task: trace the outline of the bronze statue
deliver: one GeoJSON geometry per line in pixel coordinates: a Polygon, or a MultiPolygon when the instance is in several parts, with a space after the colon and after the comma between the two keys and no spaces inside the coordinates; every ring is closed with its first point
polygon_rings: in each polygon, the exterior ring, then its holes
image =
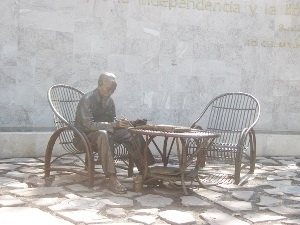
{"type": "MultiPolygon", "coordinates": [[[[91,144],[96,146],[100,157],[102,166],[104,173],[109,180],[109,189],[115,193],[122,194],[126,193],[126,189],[124,185],[121,184],[116,174],[113,156],[114,152],[113,141],[124,144],[130,154],[133,158],[134,162],[141,174],[143,172],[144,168],[142,153],[145,147],[145,142],[142,136],[133,137],[126,128],[137,124],[146,124],[146,120],[137,120],[131,122],[125,119],[116,120],[115,104],[111,96],[114,92],[117,86],[116,77],[114,74],[106,72],[101,74],[98,80],[98,87],[94,90],[84,95],[77,106],[75,121],[75,127],[86,134],[91,144]]],[[[74,144],[78,149],[83,148],[81,140],[75,134],[74,144]]],[[[148,160],[148,165],[152,165],[155,161],[151,152],[148,148],[147,156],[148,160]]]]}

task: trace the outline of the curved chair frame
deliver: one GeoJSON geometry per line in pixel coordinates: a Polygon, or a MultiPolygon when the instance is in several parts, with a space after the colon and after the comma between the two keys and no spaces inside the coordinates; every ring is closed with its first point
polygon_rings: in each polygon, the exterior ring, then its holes
{"type": "MultiPolygon", "coordinates": [[[[224,160],[233,160],[235,164],[234,180],[237,185],[240,181],[240,177],[242,161],[242,157],[245,153],[245,151],[249,146],[250,156],[249,160],[250,162],[250,173],[253,173],[255,169],[256,153],[256,137],[254,128],[260,116],[260,105],[258,100],[253,96],[247,93],[239,92],[235,92],[231,93],[226,93],[216,97],[210,101],[196,120],[190,127],[195,128],[199,124],[205,129],[221,135],[220,138],[215,139],[214,143],[210,147],[206,149],[207,152],[206,157],[212,158],[216,158],[224,160]]],[[[205,166],[205,159],[201,159],[202,166],[205,166]]]]}
{"type": "MultiPolygon", "coordinates": [[[[50,176],[50,171],[64,171],[76,173],[88,177],[88,184],[91,188],[94,184],[95,164],[99,164],[99,160],[95,163],[94,156],[95,152],[86,135],[75,127],[74,124],[76,108],[79,101],[84,94],[85,93],[71,86],[62,84],[57,84],[50,88],[47,95],[49,103],[54,115],[54,120],[57,130],[53,133],[48,142],[45,155],[45,177],[50,176]],[[85,171],[82,171],[70,168],[61,168],[52,166],[53,162],[66,155],[72,155],[76,157],[85,164],[85,171]],[[64,154],[57,156],[52,162],[51,160],[53,149],[57,139],[66,152],[64,154]],[[84,145],[84,149],[82,150],[77,149],[73,144],[74,133],[78,134],[84,145]],[[85,161],[78,155],[84,153],[85,153],[85,161]]],[[[115,153],[114,157],[116,161],[121,160],[126,163],[126,167],[119,166],[128,170],[128,176],[133,176],[133,160],[129,155],[126,148],[122,144],[114,143],[115,147],[114,153],[115,153]]]]}

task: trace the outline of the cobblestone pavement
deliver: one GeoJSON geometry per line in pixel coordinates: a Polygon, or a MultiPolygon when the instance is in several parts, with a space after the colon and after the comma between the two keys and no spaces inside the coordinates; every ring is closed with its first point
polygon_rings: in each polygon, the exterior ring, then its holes
{"type": "MultiPolygon", "coordinates": [[[[141,192],[133,192],[133,178],[128,178],[125,171],[119,169],[118,173],[122,181],[128,187],[128,193],[123,195],[115,195],[107,189],[106,181],[102,173],[98,173],[95,186],[92,190],[87,187],[87,181],[81,176],[70,173],[64,173],[52,172],[49,179],[43,179],[43,158],[22,158],[0,159],[0,225],[17,224],[31,225],[40,224],[62,225],[73,224],[79,225],[92,224],[190,224],[213,225],[242,225],[252,224],[259,225],[274,224],[300,224],[300,169],[296,164],[300,162],[300,157],[258,157],[256,170],[254,174],[242,174],[243,179],[240,185],[234,185],[228,174],[232,173],[233,165],[208,163],[200,172],[202,182],[207,185],[204,189],[196,185],[189,189],[190,195],[185,196],[181,188],[177,188],[173,185],[166,183],[161,187],[144,187],[141,192]]],[[[61,166],[73,166],[79,162],[73,158],[65,158],[60,160],[61,166]]]]}

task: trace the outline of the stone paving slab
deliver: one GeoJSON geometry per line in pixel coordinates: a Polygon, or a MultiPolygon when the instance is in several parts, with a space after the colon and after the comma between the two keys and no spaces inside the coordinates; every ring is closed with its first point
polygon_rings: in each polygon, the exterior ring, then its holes
{"type": "Polygon", "coordinates": [[[239,200],[245,201],[249,201],[253,196],[254,195],[254,191],[233,191],[232,194],[233,197],[239,200]]]}
{"type": "Polygon", "coordinates": [[[181,199],[181,203],[183,206],[192,207],[207,207],[211,205],[211,204],[197,197],[193,196],[184,196],[180,197],[181,199]]]}
{"type": "Polygon", "coordinates": [[[260,202],[257,203],[257,205],[262,206],[277,206],[282,204],[283,203],[281,199],[279,199],[269,196],[261,195],[260,198],[260,202]]]}
{"type": "Polygon", "coordinates": [[[160,207],[162,208],[171,205],[173,201],[171,198],[167,198],[159,195],[148,194],[148,195],[137,197],[136,199],[142,206],[151,207],[160,207]]]}
{"type": "Polygon", "coordinates": [[[195,224],[196,222],[195,218],[193,216],[190,212],[186,212],[177,210],[167,210],[159,213],[159,217],[163,219],[163,220],[168,222],[172,224],[181,225],[195,224]]]}
{"type": "Polygon", "coordinates": [[[25,202],[14,197],[10,195],[3,195],[1,196],[0,197],[0,206],[5,206],[3,207],[10,206],[20,206],[25,205],[25,202]]]}
{"type": "Polygon", "coordinates": [[[285,217],[280,215],[274,214],[272,211],[271,213],[267,212],[263,212],[259,213],[251,213],[244,215],[244,219],[245,218],[249,220],[254,223],[259,222],[263,222],[276,221],[281,220],[287,218],[285,217]]]}
{"type": "Polygon", "coordinates": [[[201,217],[202,217],[211,225],[249,225],[251,224],[244,221],[234,217],[221,211],[217,209],[210,209],[208,210],[207,210],[203,213],[201,213],[201,217]]]}
{"type": "Polygon", "coordinates": [[[11,172],[7,172],[5,175],[5,177],[20,179],[21,179],[27,178],[31,175],[26,173],[21,173],[17,171],[9,171],[11,172]]]}
{"type": "Polygon", "coordinates": [[[106,210],[106,213],[108,216],[120,218],[125,218],[127,215],[126,211],[124,210],[126,209],[120,208],[110,208],[106,210]]]}
{"type": "Polygon", "coordinates": [[[84,198],[79,198],[75,199],[66,199],[62,201],[58,204],[49,206],[48,208],[53,211],[57,211],[76,209],[97,209],[99,210],[104,208],[106,204],[102,201],[94,199],[84,198]]]}
{"type": "Polygon", "coordinates": [[[0,177],[0,188],[4,188],[19,189],[24,189],[28,188],[28,185],[25,183],[23,183],[15,179],[8,178],[4,177],[0,177]]]}
{"type": "Polygon", "coordinates": [[[136,215],[129,217],[129,220],[133,220],[131,221],[136,222],[148,225],[153,224],[156,222],[156,218],[155,216],[141,215],[136,215]]]}
{"type": "Polygon", "coordinates": [[[251,202],[241,201],[237,201],[234,200],[230,201],[217,201],[216,203],[232,211],[237,212],[244,211],[248,211],[252,210],[252,206],[251,202]]]}
{"type": "Polygon", "coordinates": [[[22,224],[27,225],[25,224],[32,225],[42,225],[40,224],[47,225],[74,225],[68,221],[56,217],[48,213],[41,211],[40,209],[27,207],[2,207],[4,208],[0,208],[0,218],[1,225],[13,225],[22,224]]]}
{"type": "Polygon", "coordinates": [[[36,196],[41,196],[55,194],[60,192],[64,190],[60,187],[37,187],[39,188],[35,188],[19,189],[10,191],[11,194],[15,194],[16,195],[25,197],[36,196]]]}
{"type": "Polygon", "coordinates": [[[300,215],[300,209],[297,209],[284,206],[280,205],[282,206],[270,207],[268,207],[270,210],[280,215],[289,216],[296,215],[294,216],[299,215],[300,215]]]}
{"type": "MultiPolygon", "coordinates": [[[[140,192],[133,192],[133,178],[127,178],[127,171],[118,169],[120,179],[128,189],[127,194],[121,195],[115,194],[107,189],[107,181],[102,174],[97,174],[94,188],[87,187],[87,179],[77,174],[61,172],[53,172],[49,178],[43,179],[43,165],[40,160],[27,158],[23,162],[21,158],[0,160],[0,164],[6,170],[0,170],[0,225],[2,225],[2,214],[4,219],[12,217],[17,214],[16,211],[20,210],[20,218],[13,218],[6,224],[37,224],[36,219],[29,222],[25,215],[41,215],[56,225],[65,224],[83,225],[96,224],[122,224],[126,225],[149,224],[186,224],[209,225],[265,225],[270,223],[275,225],[292,224],[300,224],[300,168],[294,164],[300,162],[300,158],[290,157],[285,158],[263,157],[258,160],[257,168],[254,174],[241,173],[243,181],[239,186],[221,179],[209,180],[209,185],[205,188],[201,188],[197,185],[189,186],[189,195],[185,196],[181,188],[176,188],[174,184],[165,182],[163,187],[150,187],[144,186],[140,192]]],[[[200,171],[218,178],[224,171],[224,177],[231,177],[233,165],[225,164],[209,164],[200,171]]],[[[78,161],[70,157],[60,161],[65,167],[78,161]]]]}
{"type": "Polygon", "coordinates": [[[82,222],[88,224],[103,223],[112,222],[113,220],[101,214],[95,210],[77,210],[75,211],[64,211],[58,212],[59,215],[74,223],[78,223],[82,222]]]}
{"type": "Polygon", "coordinates": [[[0,164],[0,172],[2,170],[7,171],[11,171],[16,170],[16,169],[21,167],[21,165],[7,164],[0,164]]]}

